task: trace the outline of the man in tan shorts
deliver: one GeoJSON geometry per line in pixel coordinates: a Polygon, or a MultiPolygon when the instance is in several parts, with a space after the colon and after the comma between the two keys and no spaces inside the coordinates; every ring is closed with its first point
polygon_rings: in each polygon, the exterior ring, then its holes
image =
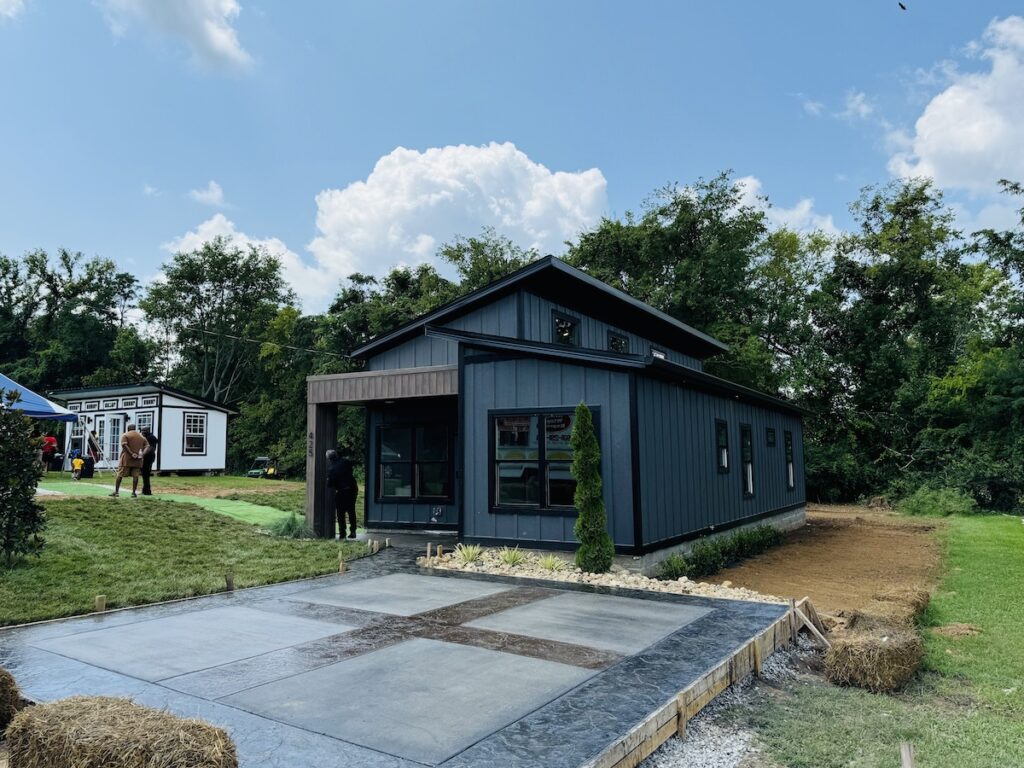
{"type": "Polygon", "coordinates": [[[130,474],[132,478],[132,497],[137,499],[137,490],[143,464],[143,457],[149,445],[145,437],[136,429],[136,425],[131,423],[127,425],[125,433],[121,435],[120,444],[121,449],[115,484],[115,491],[109,495],[117,498],[124,477],[130,474]]]}

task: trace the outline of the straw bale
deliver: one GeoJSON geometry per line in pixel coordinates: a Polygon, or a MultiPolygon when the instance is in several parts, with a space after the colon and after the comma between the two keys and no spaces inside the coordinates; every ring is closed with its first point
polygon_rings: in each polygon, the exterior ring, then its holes
{"type": "Polygon", "coordinates": [[[835,684],[859,687],[875,692],[888,692],[900,688],[914,676],[923,658],[923,644],[919,635],[914,631],[891,625],[876,624],[869,629],[861,628],[839,634],[834,634],[825,659],[826,678],[835,684]]]}
{"type": "Polygon", "coordinates": [[[872,595],[875,602],[891,602],[907,606],[915,617],[919,616],[927,607],[930,601],[930,595],[927,590],[915,588],[893,588],[883,590],[872,595]]]}
{"type": "Polygon", "coordinates": [[[21,707],[21,696],[15,680],[7,670],[0,668],[0,736],[21,707]]]}

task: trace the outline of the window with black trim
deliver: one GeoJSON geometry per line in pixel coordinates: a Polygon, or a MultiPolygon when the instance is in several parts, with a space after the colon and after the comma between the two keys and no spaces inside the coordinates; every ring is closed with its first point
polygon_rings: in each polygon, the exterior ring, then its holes
{"type": "Polygon", "coordinates": [[[378,482],[377,495],[378,499],[427,500],[446,500],[451,498],[450,434],[447,426],[439,424],[408,425],[381,427],[378,433],[378,482]]]}
{"type": "Polygon", "coordinates": [[[138,405],[138,397],[133,397],[131,398],[122,398],[121,407],[128,409],[132,408],[136,408],[138,405]]]}
{"type": "Polygon", "coordinates": [[[741,424],[740,429],[743,494],[746,498],[754,495],[753,452],[752,427],[748,424],[741,424]]]}
{"type": "Polygon", "coordinates": [[[766,430],[766,443],[768,447],[776,447],[776,429],[769,427],[766,430]]]}
{"type": "Polygon", "coordinates": [[[720,473],[724,473],[729,471],[729,452],[728,429],[727,423],[722,420],[715,420],[716,457],[717,467],[720,473]]]}
{"type": "Polygon", "coordinates": [[[625,354],[629,352],[629,339],[626,335],[613,331],[609,330],[607,340],[608,351],[625,354]]]}
{"type": "Polygon", "coordinates": [[[148,397],[141,397],[141,407],[149,407],[157,405],[157,396],[150,396],[148,397]]]}
{"type": "Polygon", "coordinates": [[[793,490],[795,487],[795,477],[794,454],[793,437],[791,431],[784,431],[784,437],[785,453],[787,480],[787,490],[793,490]]]}
{"type": "Polygon", "coordinates": [[[568,410],[555,412],[500,414],[492,414],[493,453],[492,460],[493,484],[493,502],[495,507],[532,507],[540,509],[573,509],[576,482],[571,472],[573,453],[571,442],[574,411],[568,410]]]}
{"type": "Polygon", "coordinates": [[[207,440],[207,413],[183,412],[184,425],[183,434],[183,455],[205,455],[207,440]]]}
{"type": "Polygon", "coordinates": [[[135,413],[135,422],[138,429],[140,432],[144,427],[152,430],[154,425],[154,412],[150,411],[143,411],[135,413]]]}
{"type": "Polygon", "coordinates": [[[574,347],[579,346],[579,320],[553,309],[552,314],[552,341],[555,343],[574,347]]]}

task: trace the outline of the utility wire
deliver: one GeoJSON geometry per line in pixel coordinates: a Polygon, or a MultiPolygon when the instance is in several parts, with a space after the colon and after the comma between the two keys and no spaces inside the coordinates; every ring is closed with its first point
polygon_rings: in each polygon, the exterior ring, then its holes
{"type": "Polygon", "coordinates": [[[300,347],[269,341],[262,341],[245,337],[188,326],[183,326],[189,330],[215,336],[220,336],[250,343],[261,344],[259,345],[268,344],[281,348],[318,355],[322,355],[345,359],[349,359],[349,356],[337,353],[300,347]]]}

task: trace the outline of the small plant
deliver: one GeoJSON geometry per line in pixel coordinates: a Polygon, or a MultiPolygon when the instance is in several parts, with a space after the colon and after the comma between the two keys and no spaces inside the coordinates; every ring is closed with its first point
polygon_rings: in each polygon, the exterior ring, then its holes
{"type": "Polygon", "coordinates": [[[512,548],[505,546],[499,552],[499,558],[504,564],[515,567],[523,564],[527,558],[525,553],[520,550],[518,546],[512,548]]]}
{"type": "Polygon", "coordinates": [[[904,514],[914,516],[942,516],[974,514],[978,512],[978,506],[974,499],[953,488],[935,488],[921,487],[901,502],[898,509],[904,514]]]}
{"type": "Polygon", "coordinates": [[[43,507],[35,501],[36,486],[42,474],[42,466],[35,456],[39,441],[32,436],[32,423],[21,411],[7,406],[16,402],[17,392],[6,393],[0,388],[0,564],[11,566],[24,555],[39,554],[44,544],[42,533],[47,525],[43,507]]]}
{"type": "Polygon", "coordinates": [[[271,523],[268,527],[271,534],[277,537],[295,539],[311,539],[316,537],[315,531],[306,523],[305,518],[295,513],[293,513],[282,517],[271,523]]]}
{"type": "Polygon", "coordinates": [[[463,565],[467,565],[478,562],[482,558],[483,552],[483,547],[476,544],[467,544],[461,543],[456,546],[454,552],[455,556],[463,565]]]}
{"type": "Polygon", "coordinates": [[[701,539],[694,544],[686,560],[689,565],[689,571],[687,575],[693,578],[697,578],[713,574],[725,567],[727,563],[725,552],[725,540],[720,539],[701,539]]]}
{"type": "Polygon", "coordinates": [[[538,558],[537,563],[542,569],[554,572],[564,570],[566,566],[565,561],[561,558],[554,554],[549,553],[541,556],[538,558]]]}
{"type": "Polygon", "coordinates": [[[690,566],[685,557],[679,553],[673,553],[667,557],[659,566],[658,578],[664,580],[676,580],[681,577],[688,576],[690,572],[690,566]]]}
{"type": "Polygon", "coordinates": [[[582,402],[576,407],[571,437],[571,444],[574,451],[571,472],[576,481],[574,502],[578,515],[574,528],[574,532],[580,544],[575,556],[576,565],[583,571],[594,573],[606,573],[611,567],[615,552],[613,543],[607,531],[607,523],[600,472],[601,452],[594,430],[591,410],[582,402]]]}

